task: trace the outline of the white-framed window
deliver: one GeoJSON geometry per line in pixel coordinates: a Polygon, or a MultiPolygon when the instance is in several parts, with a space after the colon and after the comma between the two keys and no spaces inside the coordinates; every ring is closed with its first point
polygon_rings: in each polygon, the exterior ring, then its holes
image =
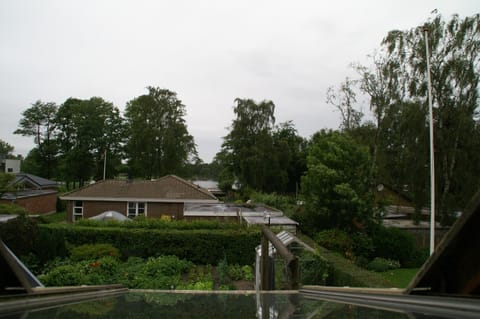
{"type": "Polygon", "coordinates": [[[78,219],[82,219],[83,217],[83,201],[74,201],[73,208],[73,221],[75,221],[78,219]]]}
{"type": "Polygon", "coordinates": [[[146,210],[147,206],[145,202],[128,202],[127,213],[127,217],[132,218],[133,218],[137,216],[142,216],[146,215],[146,210]]]}

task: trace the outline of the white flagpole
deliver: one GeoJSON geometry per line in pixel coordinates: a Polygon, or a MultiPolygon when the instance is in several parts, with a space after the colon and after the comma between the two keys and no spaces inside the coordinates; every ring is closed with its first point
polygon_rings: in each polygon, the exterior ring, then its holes
{"type": "Polygon", "coordinates": [[[433,119],[432,94],[431,83],[430,66],[430,62],[428,40],[428,28],[424,28],[426,51],[427,72],[428,90],[429,112],[430,134],[430,190],[431,194],[430,213],[430,255],[432,255],[434,251],[435,247],[435,178],[434,155],[434,149],[433,128],[434,124],[433,119]]]}

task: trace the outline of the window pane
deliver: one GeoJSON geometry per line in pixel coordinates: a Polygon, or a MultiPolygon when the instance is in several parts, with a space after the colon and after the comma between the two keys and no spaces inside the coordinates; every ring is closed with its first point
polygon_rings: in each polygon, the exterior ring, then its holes
{"type": "Polygon", "coordinates": [[[142,203],[138,203],[138,215],[143,215],[145,211],[145,203],[141,202],[142,203]]]}

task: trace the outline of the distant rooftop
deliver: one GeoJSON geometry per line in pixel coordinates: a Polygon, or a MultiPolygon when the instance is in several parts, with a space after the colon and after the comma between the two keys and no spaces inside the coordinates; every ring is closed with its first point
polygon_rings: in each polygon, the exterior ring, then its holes
{"type": "Polygon", "coordinates": [[[278,215],[282,215],[282,212],[278,210],[268,206],[261,204],[245,204],[223,203],[186,203],[184,210],[186,213],[193,212],[201,212],[224,213],[243,213],[241,214],[250,213],[255,213],[256,215],[266,213],[274,214],[278,215]]]}

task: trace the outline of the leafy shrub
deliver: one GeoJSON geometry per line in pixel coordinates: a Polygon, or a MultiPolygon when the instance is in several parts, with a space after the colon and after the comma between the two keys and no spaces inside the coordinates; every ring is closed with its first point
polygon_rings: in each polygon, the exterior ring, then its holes
{"type": "Polygon", "coordinates": [[[228,265],[228,275],[230,279],[235,281],[240,280],[242,280],[244,277],[243,271],[240,265],[238,264],[228,265]]]}
{"type": "Polygon", "coordinates": [[[354,261],[356,266],[363,268],[367,268],[369,261],[366,257],[360,256],[358,257],[356,257],[354,261]]]}
{"type": "Polygon", "coordinates": [[[374,255],[382,258],[394,260],[398,260],[401,265],[406,265],[412,260],[413,254],[416,250],[414,236],[397,228],[388,228],[383,226],[379,226],[373,231],[372,236],[373,244],[375,247],[374,255]]]}
{"type": "Polygon", "coordinates": [[[181,282],[181,275],[188,272],[191,267],[193,267],[193,263],[186,260],[182,260],[175,256],[161,256],[156,258],[150,257],[144,264],[140,272],[136,275],[135,284],[138,288],[151,289],[169,289],[176,288],[181,282]]]}
{"type": "Polygon", "coordinates": [[[110,244],[87,244],[78,246],[72,248],[70,257],[73,261],[88,260],[97,259],[105,256],[118,257],[120,256],[119,250],[110,244]]]}
{"type": "Polygon", "coordinates": [[[169,215],[161,215],[160,220],[168,222],[172,221],[172,217],[169,215]]]}
{"type": "Polygon", "coordinates": [[[0,214],[7,215],[28,215],[30,212],[24,208],[20,206],[11,204],[0,204],[0,214]]]}
{"type": "Polygon", "coordinates": [[[366,233],[362,232],[357,232],[352,235],[352,250],[355,257],[356,264],[362,263],[362,259],[370,260],[373,256],[375,249],[372,238],[367,235],[366,233]],[[357,263],[357,259],[361,259],[358,261],[357,263]]]}
{"type": "Polygon", "coordinates": [[[243,279],[246,280],[250,281],[254,279],[254,276],[252,267],[247,265],[245,265],[241,267],[243,275],[243,279]]]}
{"type": "Polygon", "coordinates": [[[117,283],[119,264],[118,260],[110,256],[106,256],[96,260],[82,261],[59,265],[55,267],[46,274],[38,277],[46,286],[66,286],[89,285],[112,284],[117,283]]]}
{"type": "Polygon", "coordinates": [[[84,265],[77,263],[75,264],[71,264],[58,266],[53,269],[45,275],[41,275],[38,277],[41,282],[47,286],[74,286],[78,285],[85,284],[85,275],[83,271],[84,265]]]}
{"type": "Polygon", "coordinates": [[[338,252],[345,255],[352,251],[353,246],[353,242],[348,233],[342,230],[336,229],[331,229],[327,230],[321,231],[315,236],[315,241],[321,246],[330,250],[338,252]]]}
{"type": "Polygon", "coordinates": [[[417,268],[422,266],[430,256],[429,249],[427,248],[418,248],[412,252],[411,257],[410,259],[403,264],[404,267],[409,268],[417,268]]]}
{"type": "Polygon", "coordinates": [[[146,275],[154,277],[159,276],[173,276],[188,272],[189,269],[195,265],[187,260],[182,260],[175,256],[161,256],[154,258],[150,258],[146,261],[143,272],[146,275]]]}
{"type": "Polygon", "coordinates": [[[176,287],[176,289],[189,290],[213,290],[214,284],[212,280],[207,280],[203,281],[198,281],[185,284],[181,284],[176,287]]]}
{"type": "Polygon", "coordinates": [[[368,262],[367,269],[377,272],[384,272],[389,270],[394,269],[400,268],[400,263],[397,261],[389,259],[382,258],[380,257],[376,257],[376,258],[369,263],[368,262]]]}
{"type": "Polygon", "coordinates": [[[123,285],[129,288],[143,288],[143,282],[145,279],[143,275],[142,275],[145,262],[143,258],[137,257],[129,257],[126,262],[122,263],[120,266],[119,272],[117,278],[118,283],[123,285]]]}
{"type": "Polygon", "coordinates": [[[35,254],[31,253],[29,253],[29,254],[21,256],[20,259],[23,263],[31,272],[36,273],[41,273],[42,271],[42,264],[40,260],[35,254]]]}
{"type": "Polygon", "coordinates": [[[317,254],[306,251],[302,255],[300,259],[300,266],[301,280],[302,284],[307,285],[325,285],[333,270],[331,264],[324,258],[317,254]]]}
{"type": "Polygon", "coordinates": [[[106,256],[95,260],[69,261],[59,262],[49,271],[44,275],[38,277],[45,285],[50,286],[94,285],[120,283],[130,288],[157,289],[170,289],[181,284],[181,276],[189,270],[194,265],[190,262],[181,260],[174,256],[165,256],[154,258],[150,258],[146,262],[142,259],[137,257],[131,257],[125,263],[121,263],[118,259],[110,256],[106,256]]]}
{"type": "MultiPolygon", "coordinates": [[[[0,223],[0,237],[17,256],[25,256],[33,251],[39,235],[38,224],[36,220],[28,217],[26,214],[20,214],[15,218],[3,223],[0,223]]],[[[1,205],[4,206],[13,206],[13,205],[1,205]]]]}
{"type": "Polygon", "coordinates": [[[217,270],[220,284],[226,284],[228,281],[228,263],[226,258],[224,255],[224,258],[218,263],[217,270]]]}

